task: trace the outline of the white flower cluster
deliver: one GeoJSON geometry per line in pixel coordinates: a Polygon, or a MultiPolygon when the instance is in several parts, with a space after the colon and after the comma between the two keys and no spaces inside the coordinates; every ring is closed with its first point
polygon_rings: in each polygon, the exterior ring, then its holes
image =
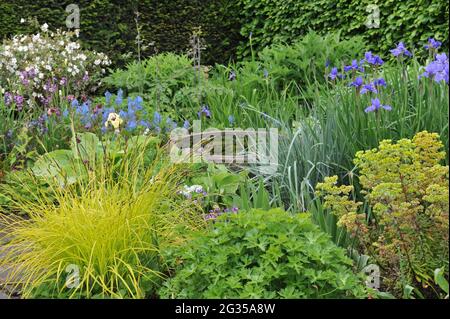
{"type": "Polygon", "coordinates": [[[0,45],[0,92],[8,92],[14,95],[21,95],[29,99],[44,98],[68,86],[72,89],[79,90],[89,87],[91,78],[105,72],[105,67],[111,64],[109,58],[104,54],[91,51],[82,50],[79,43],[72,40],[74,33],[58,30],[54,32],[48,31],[48,25],[44,23],[41,27],[42,33],[31,35],[22,35],[16,36],[0,45]]]}

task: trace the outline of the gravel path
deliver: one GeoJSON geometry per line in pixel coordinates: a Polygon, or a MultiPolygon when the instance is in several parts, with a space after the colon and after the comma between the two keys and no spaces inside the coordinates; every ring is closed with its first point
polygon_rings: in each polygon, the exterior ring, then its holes
{"type": "MultiPolygon", "coordinates": [[[[3,286],[4,281],[7,275],[7,271],[3,268],[0,265],[0,299],[11,299],[11,298],[15,299],[18,297],[12,296],[14,297],[10,297],[10,292],[6,290],[3,286]]],[[[3,238],[4,240],[4,233],[2,233],[2,226],[0,222],[0,258],[1,260],[2,256],[4,253],[1,248],[3,243],[1,239],[3,238]]]]}

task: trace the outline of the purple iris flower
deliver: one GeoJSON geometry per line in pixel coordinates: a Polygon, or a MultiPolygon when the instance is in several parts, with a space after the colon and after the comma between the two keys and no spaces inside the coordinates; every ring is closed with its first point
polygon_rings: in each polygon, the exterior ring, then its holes
{"type": "Polygon", "coordinates": [[[437,82],[446,81],[444,82],[448,84],[449,78],[449,60],[446,54],[442,53],[443,54],[437,54],[435,60],[428,64],[425,68],[425,72],[419,76],[419,78],[423,77],[432,78],[437,82]]]}
{"type": "Polygon", "coordinates": [[[198,112],[198,116],[200,119],[203,113],[207,118],[211,118],[211,113],[207,105],[203,105],[201,111],[198,112]]]}
{"type": "Polygon", "coordinates": [[[344,70],[345,72],[352,71],[357,71],[364,72],[364,68],[359,64],[357,60],[352,60],[352,61],[351,65],[345,66],[344,65],[344,70]]]}
{"type": "Polygon", "coordinates": [[[358,88],[362,86],[364,82],[362,77],[357,77],[353,82],[348,85],[351,86],[356,87],[358,88]]]}
{"type": "Polygon", "coordinates": [[[233,115],[229,115],[228,118],[229,124],[232,125],[234,124],[234,116],[233,115]]]}
{"type": "Polygon", "coordinates": [[[361,89],[360,93],[363,94],[370,92],[377,94],[378,92],[374,84],[372,83],[367,84],[363,85],[362,89],[361,89]]]}
{"type": "Polygon", "coordinates": [[[183,128],[188,129],[189,129],[190,125],[189,121],[187,120],[185,120],[183,124],[183,128]]]}
{"type": "Polygon", "coordinates": [[[233,70],[231,71],[230,72],[228,80],[232,81],[236,80],[236,74],[233,70]]]}
{"type": "Polygon", "coordinates": [[[424,47],[427,49],[438,49],[440,46],[441,48],[442,42],[438,41],[433,38],[429,38],[428,41],[428,45],[427,43],[424,47]]]}
{"type": "Polygon", "coordinates": [[[368,107],[365,110],[366,113],[372,112],[376,112],[380,109],[384,109],[388,111],[392,110],[392,107],[388,105],[382,105],[379,99],[377,98],[371,100],[372,102],[372,104],[368,107]]]}
{"type": "Polygon", "coordinates": [[[373,83],[376,87],[380,87],[381,86],[386,87],[387,85],[386,81],[382,78],[377,78],[379,79],[375,79],[373,82],[373,83]]]}
{"type": "Polygon", "coordinates": [[[406,56],[411,57],[412,55],[412,53],[406,49],[406,48],[403,42],[399,42],[396,48],[395,48],[389,51],[396,57],[402,56],[406,56]]]}
{"type": "Polygon", "coordinates": [[[372,65],[376,65],[380,66],[385,63],[384,62],[381,58],[380,56],[372,54],[372,53],[373,52],[369,51],[365,53],[365,57],[364,60],[368,63],[372,65]]]}
{"type": "Polygon", "coordinates": [[[339,77],[338,69],[337,67],[333,67],[331,71],[328,76],[330,79],[334,80],[338,77],[339,77]]]}

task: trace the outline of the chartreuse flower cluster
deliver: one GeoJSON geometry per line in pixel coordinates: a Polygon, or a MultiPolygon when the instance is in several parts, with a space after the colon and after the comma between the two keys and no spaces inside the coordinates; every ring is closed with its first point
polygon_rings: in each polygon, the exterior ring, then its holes
{"type": "Polygon", "coordinates": [[[449,196],[448,177],[449,168],[440,164],[446,155],[438,134],[424,131],[415,135],[413,139],[402,139],[395,143],[390,140],[383,140],[377,149],[357,152],[354,162],[359,169],[360,174],[359,179],[368,209],[363,210],[363,203],[354,200],[354,190],[352,186],[337,186],[337,177],[334,176],[317,185],[317,194],[323,197],[325,204],[338,218],[338,223],[357,239],[364,252],[373,257],[382,269],[384,279],[384,285],[399,292],[399,285],[411,285],[417,287],[425,293],[440,289],[433,286],[432,276],[434,269],[444,266],[448,275],[449,196]]]}

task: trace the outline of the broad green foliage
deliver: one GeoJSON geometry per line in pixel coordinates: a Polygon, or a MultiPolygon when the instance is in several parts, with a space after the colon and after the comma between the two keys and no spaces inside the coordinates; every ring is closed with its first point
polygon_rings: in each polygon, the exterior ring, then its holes
{"type": "Polygon", "coordinates": [[[184,55],[179,55],[172,53],[164,53],[152,57],[141,62],[133,62],[127,65],[125,70],[117,70],[105,79],[105,83],[118,89],[122,88],[127,90],[129,94],[138,94],[156,110],[172,113],[176,115],[186,107],[186,100],[198,100],[198,91],[194,88],[196,81],[196,74],[191,59],[184,55]]]}
{"type": "Polygon", "coordinates": [[[129,61],[130,53],[133,58],[137,56],[135,11],[138,10],[140,14],[138,20],[141,28],[142,52],[145,57],[158,52],[174,51],[185,52],[189,47],[189,37],[195,28],[201,27],[206,45],[204,53],[204,60],[210,62],[214,61],[225,62],[230,57],[234,55],[235,48],[241,38],[239,33],[240,22],[237,17],[238,9],[236,0],[231,1],[223,0],[174,0],[166,1],[144,0],[139,1],[105,0],[92,1],[88,0],[73,1],[69,0],[2,0],[0,6],[0,39],[14,34],[38,31],[19,23],[21,18],[36,17],[42,23],[47,22],[51,27],[60,28],[65,27],[65,20],[68,15],[65,11],[67,5],[75,3],[80,7],[80,36],[86,47],[107,53],[116,65],[129,61]]]}
{"type": "Polygon", "coordinates": [[[267,69],[269,76],[275,79],[278,87],[282,88],[288,85],[293,81],[300,87],[317,82],[324,83],[325,65],[339,65],[343,61],[352,59],[363,53],[365,45],[361,37],[357,36],[347,40],[342,38],[339,33],[329,34],[323,36],[315,32],[309,32],[303,36],[295,39],[291,45],[279,44],[264,48],[258,55],[262,65],[267,69]]]}
{"type": "Polygon", "coordinates": [[[355,298],[365,297],[365,289],[358,276],[351,271],[352,262],[345,255],[345,251],[337,247],[312,223],[307,215],[301,214],[293,216],[279,209],[268,211],[253,210],[236,214],[222,215],[207,233],[203,232],[197,234],[194,239],[185,246],[168,254],[172,267],[177,265],[175,276],[167,281],[159,292],[162,298],[355,298]]]}
{"type": "Polygon", "coordinates": [[[259,1],[247,0],[241,0],[242,8],[241,14],[243,23],[240,34],[248,38],[252,32],[251,41],[241,42],[238,53],[242,56],[251,56],[251,44],[257,52],[269,44],[291,42],[303,35],[310,29],[325,34],[330,32],[341,31],[344,37],[362,35],[373,51],[386,52],[393,43],[401,41],[408,43],[426,42],[429,37],[434,37],[448,44],[448,34],[449,6],[447,1],[443,0],[433,1],[424,0],[412,1],[400,1],[390,0],[386,1],[358,0],[317,0],[313,1],[305,0],[263,0],[259,1]],[[379,9],[380,24],[378,28],[369,28],[365,25],[371,12],[369,6],[377,5],[379,9]]]}
{"type": "Polygon", "coordinates": [[[88,172],[100,166],[104,165],[105,161],[114,161],[119,168],[120,162],[124,156],[131,156],[137,148],[144,147],[147,161],[153,157],[158,139],[153,137],[135,136],[126,141],[120,139],[120,137],[105,144],[101,142],[95,134],[91,133],[77,134],[72,144],[72,148],[68,150],[59,149],[45,154],[36,160],[31,170],[34,175],[46,179],[56,179],[62,185],[70,185],[81,179],[88,177],[88,172]]]}
{"type": "Polygon", "coordinates": [[[196,185],[200,185],[205,192],[205,196],[201,200],[202,207],[206,211],[214,210],[214,208],[227,209],[236,208],[246,210],[252,208],[256,208],[266,210],[270,209],[271,205],[270,196],[262,180],[252,180],[248,175],[248,171],[232,171],[223,165],[208,164],[205,170],[201,170],[200,167],[205,165],[201,164],[197,167],[193,167],[193,177],[189,180],[190,184],[196,185]]]}
{"type": "Polygon", "coordinates": [[[4,283],[20,288],[23,297],[95,298],[141,298],[154,296],[155,290],[161,282],[166,269],[161,260],[160,252],[183,242],[186,236],[178,232],[180,228],[196,229],[205,225],[201,215],[187,202],[177,201],[176,190],[185,173],[185,168],[178,166],[162,165],[157,160],[148,168],[141,152],[126,155],[120,168],[114,168],[114,162],[108,162],[103,172],[89,171],[89,180],[61,188],[59,183],[48,180],[53,196],[49,197],[42,191],[35,194],[34,198],[15,199],[12,204],[28,215],[28,219],[19,219],[0,214],[0,222],[3,228],[0,237],[2,243],[0,267],[9,271],[4,283]]]}
{"type": "MultiPolygon", "coordinates": [[[[236,80],[237,84],[222,84],[228,87],[234,85],[237,90],[247,90],[249,91],[254,89],[267,91],[268,87],[273,88],[279,92],[287,88],[294,89],[295,94],[302,90],[303,94],[308,84],[317,83],[324,83],[326,78],[326,65],[338,65],[346,60],[350,60],[363,53],[365,46],[360,37],[354,37],[349,40],[340,39],[339,33],[322,36],[315,32],[309,32],[304,36],[297,39],[291,45],[279,44],[265,48],[255,56],[253,60],[240,62],[233,71],[236,75],[236,80]]],[[[221,79],[228,79],[228,74],[221,79]]],[[[225,69],[226,73],[231,71],[225,69]]]]}
{"type": "Polygon", "coordinates": [[[326,178],[324,182],[317,185],[317,194],[323,197],[325,207],[330,209],[338,218],[338,225],[342,226],[359,241],[360,246],[363,251],[374,258],[381,268],[385,287],[398,292],[406,284],[415,286],[426,295],[433,294],[431,290],[435,289],[432,278],[433,270],[445,264],[445,272],[448,277],[448,261],[449,255],[448,246],[449,216],[448,167],[440,164],[445,156],[438,134],[424,131],[415,135],[413,139],[402,139],[395,143],[390,140],[383,140],[377,149],[357,152],[354,161],[359,170],[359,178],[369,209],[361,211],[362,203],[354,199],[352,186],[337,186],[337,176],[326,178]]]}

